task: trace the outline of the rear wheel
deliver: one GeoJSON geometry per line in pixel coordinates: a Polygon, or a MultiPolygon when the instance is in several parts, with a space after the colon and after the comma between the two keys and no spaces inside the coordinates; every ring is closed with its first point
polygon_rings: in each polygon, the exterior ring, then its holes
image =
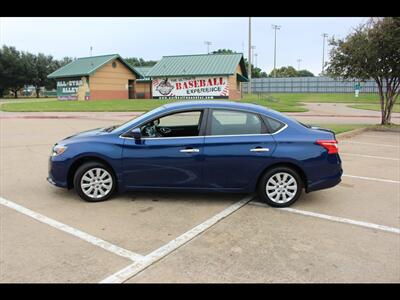
{"type": "Polygon", "coordinates": [[[294,170],[290,168],[286,167],[276,167],[266,172],[261,179],[259,183],[258,190],[259,197],[265,202],[271,206],[276,207],[285,207],[289,206],[298,200],[302,192],[303,185],[302,180],[298,173],[294,170]]]}
{"type": "Polygon", "coordinates": [[[97,202],[106,200],[111,197],[115,189],[116,181],[112,171],[108,167],[101,163],[97,162],[88,162],[79,167],[76,172],[74,178],[74,186],[76,191],[81,198],[86,201],[93,202],[97,202]]]}

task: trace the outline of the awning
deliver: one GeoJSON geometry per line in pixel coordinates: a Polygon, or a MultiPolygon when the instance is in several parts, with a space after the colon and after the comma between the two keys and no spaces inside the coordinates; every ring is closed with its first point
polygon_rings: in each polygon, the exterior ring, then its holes
{"type": "Polygon", "coordinates": [[[245,77],[238,73],[237,74],[237,81],[244,82],[248,82],[249,81],[248,78],[245,77]]]}

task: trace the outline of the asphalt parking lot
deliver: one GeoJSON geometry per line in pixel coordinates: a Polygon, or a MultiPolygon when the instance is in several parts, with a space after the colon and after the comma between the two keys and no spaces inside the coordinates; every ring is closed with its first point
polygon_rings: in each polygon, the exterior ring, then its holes
{"type": "Polygon", "coordinates": [[[105,202],[85,203],[74,192],[52,187],[46,180],[51,146],[60,139],[79,131],[115,124],[113,120],[89,119],[20,119],[11,117],[0,121],[0,282],[245,282],[400,282],[400,132],[365,131],[350,137],[338,138],[345,175],[341,184],[334,188],[303,195],[290,209],[274,209],[260,203],[254,195],[232,194],[204,194],[161,192],[151,193],[125,193],[105,202]]]}

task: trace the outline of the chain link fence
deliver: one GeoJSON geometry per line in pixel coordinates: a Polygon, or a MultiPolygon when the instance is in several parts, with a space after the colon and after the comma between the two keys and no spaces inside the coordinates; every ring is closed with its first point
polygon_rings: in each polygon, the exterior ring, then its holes
{"type": "MultiPolygon", "coordinates": [[[[363,82],[356,79],[352,80],[344,80],[334,79],[330,77],[290,77],[286,78],[256,78],[252,79],[252,93],[354,93],[355,89],[355,85],[359,82],[361,86],[360,93],[378,93],[378,88],[376,82],[373,80],[368,80],[363,82]]],[[[243,91],[248,92],[249,87],[248,83],[243,83],[243,91]]]]}

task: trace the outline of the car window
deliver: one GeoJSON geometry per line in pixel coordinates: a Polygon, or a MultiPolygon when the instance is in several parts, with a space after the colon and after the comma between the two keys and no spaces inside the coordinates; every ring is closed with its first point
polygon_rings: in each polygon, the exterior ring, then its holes
{"type": "Polygon", "coordinates": [[[154,119],[146,123],[141,126],[141,132],[143,137],[159,138],[168,137],[176,137],[195,136],[199,135],[200,126],[202,111],[192,111],[188,112],[182,112],[170,114],[162,117],[154,119]]]}
{"type": "Polygon", "coordinates": [[[274,133],[278,131],[286,125],[284,123],[272,118],[266,117],[271,129],[271,133],[274,133]]]}
{"type": "Polygon", "coordinates": [[[227,135],[250,134],[261,134],[263,130],[263,124],[261,120],[257,114],[250,113],[238,111],[222,110],[213,110],[211,117],[211,124],[210,135],[227,135]]]}
{"type": "Polygon", "coordinates": [[[194,111],[190,112],[185,112],[168,115],[159,119],[160,121],[159,126],[194,126],[199,124],[201,112],[199,111],[194,111]]]}

